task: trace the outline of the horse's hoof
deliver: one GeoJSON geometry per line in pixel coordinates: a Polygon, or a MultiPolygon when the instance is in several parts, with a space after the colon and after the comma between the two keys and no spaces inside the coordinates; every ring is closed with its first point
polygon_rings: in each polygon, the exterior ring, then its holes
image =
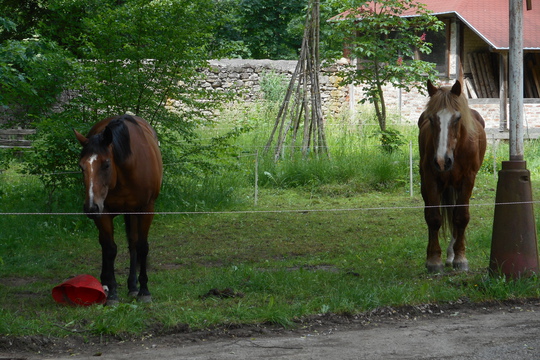
{"type": "Polygon", "coordinates": [[[467,271],[469,270],[468,263],[466,260],[464,261],[457,262],[455,261],[453,262],[453,266],[454,270],[459,271],[467,271]]]}
{"type": "Polygon", "coordinates": [[[443,273],[444,269],[444,266],[441,264],[426,264],[426,266],[428,273],[433,274],[443,273]]]}
{"type": "Polygon", "coordinates": [[[135,291],[131,291],[128,293],[128,297],[133,298],[137,298],[138,296],[138,292],[136,289],[135,291]]]}
{"type": "Polygon", "coordinates": [[[142,296],[137,296],[137,301],[141,303],[150,303],[152,302],[152,298],[151,295],[140,295],[142,296]]]}
{"type": "Polygon", "coordinates": [[[117,299],[107,299],[106,303],[105,304],[106,306],[110,306],[114,307],[119,305],[119,300],[117,299]]]}

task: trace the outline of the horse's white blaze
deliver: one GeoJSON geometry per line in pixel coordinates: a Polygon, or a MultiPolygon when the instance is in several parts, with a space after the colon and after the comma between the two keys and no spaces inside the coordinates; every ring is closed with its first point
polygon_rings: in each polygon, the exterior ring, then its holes
{"type": "Polygon", "coordinates": [[[447,152],[449,137],[449,128],[452,118],[455,114],[447,109],[443,109],[437,113],[440,121],[440,131],[439,136],[438,147],[436,151],[436,158],[443,161],[447,152]]]}
{"type": "Polygon", "coordinates": [[[88,192],[89,198],[89,205],[92,205],[94,201],[94,196],[93,185],[94,187],[93,180],[93,165],[92,167],[93,162],[97,159],[97,154],[93,154],[92,156],[88,158],[87,162],[89,166],[88,167],[89,174],[90,180],[88,192]]]}

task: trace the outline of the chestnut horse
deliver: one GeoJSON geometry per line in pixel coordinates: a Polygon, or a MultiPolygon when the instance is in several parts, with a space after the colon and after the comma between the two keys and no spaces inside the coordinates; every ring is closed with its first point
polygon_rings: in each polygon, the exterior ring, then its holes
{"type": "Polygon", "coordinates": [[[468,271],[468,262],[465,255],[465,231],[470,218],[469,203],[477,173],[482,163],[486,148],[486,135],[484,129],[484,120],[478,112],[469,108],[467,100],[462,93],[461,83],[457,81],[452,87],[437,88],[428,80],[427,87],[430,98],[418,121],[419,131],[420,172],[421,178],[421,191],[425,204],[424,214],[428,229],[428,240],[426,268],[431,273],[442,272],[444,267],[441,260],[441,248],[439,242],[439,231],[442,225],[443,230],[448,226],[451,230],[452,239],[447,250],[446,265],[458,270],[468,271]]]}
{"type": "Polygon", "coordinates": [[[107,303],[112,304],[118,302],[117,287],[114,270],[114,264],[117,253],[117,246],[114,241],[113,217],[124,213],[125,227],[129,246],[130,266],[128,281],[129,296],[137,296],[139,301],[150,302],[152,298],[147,286],[148,280],[147,274],[148,234],[154,215],[154,203],[160,191],[162,179],[162,160],[156,133],[146,121],[136,116],[124,115],[105,119],[94,125],[86,137],[74,130],[76,137],[82,146],[79,165],[82,170],[86,189],[86,198],[84,204],[84,211],[89,218],[93,219],[99,231],[99,240],[102,250],[102,260],[101,281],[104,288],[108,292],[107,303]],[[137,267],[139,267],[139,276],[137,280],[137,267]],[[136,287],[139,281],[140,288],[136,287]]]}

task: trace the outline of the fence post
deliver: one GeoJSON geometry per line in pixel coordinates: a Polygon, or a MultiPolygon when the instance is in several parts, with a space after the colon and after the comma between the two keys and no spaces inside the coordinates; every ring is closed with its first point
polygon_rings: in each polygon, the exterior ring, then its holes
{"type": "Polygon", "coordinates": [[[259,152],[260,151],[256,150],[255,157],[255,172],[254,176],[255,180],[254,201],[254,205],[257,206],[258,200],[258,168],[259,156],[259,152]]]}
{"type": "Polygon", "coordinates": [[[494,180],[497,180],[497,154],[498,144],[498,140],[495,139],[495,134],[492,134],[492,143],[493,163],[493,172],[494,180]]]}
{"type": "Polygon", "coordinates": [[[410,171],[410,197],[413,197],[413,158],[412,141],[410,141],[409,144],[409,155],[410,159],[409,163],[410,171]]]}

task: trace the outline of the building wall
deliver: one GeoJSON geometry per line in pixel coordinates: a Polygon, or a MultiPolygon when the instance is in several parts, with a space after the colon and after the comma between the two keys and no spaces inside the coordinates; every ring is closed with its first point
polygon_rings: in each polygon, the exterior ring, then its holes
{"type": "Polygon", "coordinates": [[[486,51],[490,51],[488,44],[479,36],[468,27],[464,26],[463,29],[463,53],[465,57],[463,60],[464,73],[470,73],[471,71],[467,54],[475,52],[486,51]]]}

